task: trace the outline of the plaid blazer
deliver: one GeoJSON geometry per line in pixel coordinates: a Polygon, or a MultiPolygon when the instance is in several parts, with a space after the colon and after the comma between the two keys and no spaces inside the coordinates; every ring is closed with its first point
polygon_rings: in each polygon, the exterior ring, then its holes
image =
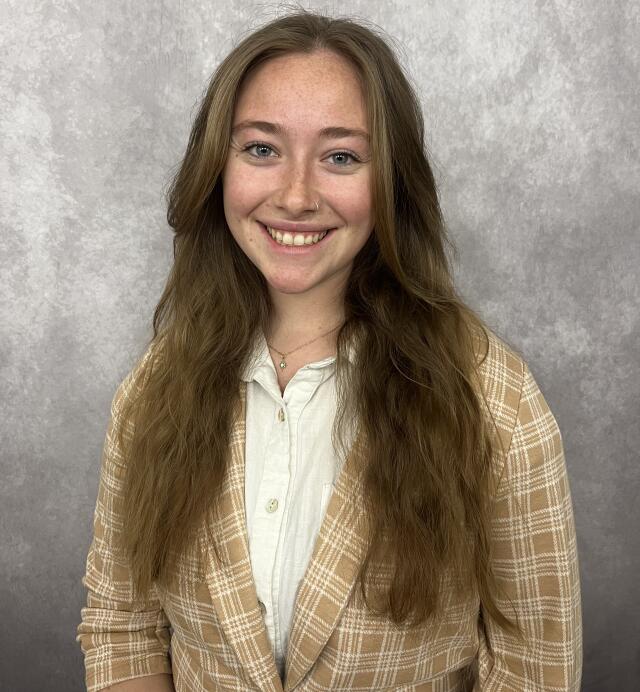
{"type": "Polygon", "coordinates": [[[92,539],[82,581],[88,592],[76,635],[85,656],[86,686],[94,692],[122,680],[158,673],[172,673],[176,692],[327,690],[414,690],[437,692],[519,692],[579,690],[582,664],[582,635],[579,572],[572,505],[559,427],[524,360],[491,332],[490,350],[481,368],[486,398],[508,454],[495,456],[495,514],[492,527],[493,568],[506,594],[497,603],[506,614],[516,613],[526,637],[521,642],[484,617],[477,597],[445,595],[444,616],[413,631],[372,614],[364,605],[354,581],[366,547],[362,536],[361,485],[353,450],[339,474],[305,575],[297,594],[288,649],[284,684],[280,679],[257,598],[249,555],[244,506],[245,389],[241,384],[241,407],[230,443],[229,465],[219,501],[201,524],[197,545],[181,558],[172,582],[165,590],[155,585],[146,603],[133,605],[131,580],[126,561],[114,543],[121,529],[122,487],[125,462],[115,437],[122,400],[144,383],[153,345],[115,391],[103,453],[92,539]],[[223,565],[216,563],[209,537],[221,536],[223,565]]]}

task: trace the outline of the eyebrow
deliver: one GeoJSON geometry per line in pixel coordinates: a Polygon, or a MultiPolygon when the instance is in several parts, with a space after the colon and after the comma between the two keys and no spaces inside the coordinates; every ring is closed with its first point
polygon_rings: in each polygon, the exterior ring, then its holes
{"type": "MultiPolygon", "coordinates": [[[[287,133],[285,129],[281,124],[257,120],[245,120],[233,126],[232,131],[234,134],[244,129],[254,128],[269,134],[282,136],[287,133]]],[[[324,139],[333,139],[349,137],[351,136],[363,138],[366,142],[370,141],[368,133],[362,129],[352,128],[347,128],[339,126],[330,126],[324,128],[319,131],[319,136],[324,139]]]]}

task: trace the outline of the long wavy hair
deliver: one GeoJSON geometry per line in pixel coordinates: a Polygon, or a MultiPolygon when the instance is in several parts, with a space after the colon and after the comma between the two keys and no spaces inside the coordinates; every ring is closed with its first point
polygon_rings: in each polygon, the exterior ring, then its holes
{"type": "Polygon", "coordinates": [[[492,461],[500,439],[487,415],[478,369],[488,351],[489,335],[480,317],[459,298],[453,285],[447,250],[456,250],[447,235],[426,150],[420,104],[394,53],[380,31],[346,18],[334,18],[299,10],[265,24],[240,41],[215,70],[197,113],[183,160],[169,188],[167,218],[174,232],[174,262],[154,315],[152,345],[156,353],[139,396],[127,399],[121,412],[120,440],[127,462],[122,540],[138,592],[145,595],[154,581],[165,582],[220,489],[226,469],[232,425],[240,402],[240,376],[254,348],[257,328],[267,334],[273,313],[265,279],[237,245],[227,225],[222,204],[221,174],[227,157],[236,97],[244,79],[257,65],[277,56],[328,49],[346,58],[355,69],[364,93],[371,143],[375,230],[354,260],[344,299],[345,321],[337,336],[337,411],[332,430],[333,447],[344,457],[346,411],[358,421],[367,450],[363,478],[369,545],[358,579],[367,606],[399,623],[420,624],[438,613],[443,589],[455,586],[479,597],[486,614],[511,633],[521,631],[497,606],[498,584],[490,565],[492,461]],[[393,574],[386,591],[373,590],[373,566],[383,561],[393,574]],[[358,343],[358,362],[349,364],[346,353],[353,338],[358,343]],[[123,434],[126,427],[135,431],[127,445],[123,434]]]}

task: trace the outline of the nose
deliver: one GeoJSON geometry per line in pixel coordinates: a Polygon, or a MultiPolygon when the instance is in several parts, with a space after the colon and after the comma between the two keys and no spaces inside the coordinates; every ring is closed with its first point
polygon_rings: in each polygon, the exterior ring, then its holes
{"type": "Polygon", "coordinates": [[[289,165],[283,175],[282,185],[274,201],[277,206],[293,217],[301,215],[308,211],[316,211],[316,201],[319,201],[320,196],[315,189],[312,172],[302,161],[289,165]]]}

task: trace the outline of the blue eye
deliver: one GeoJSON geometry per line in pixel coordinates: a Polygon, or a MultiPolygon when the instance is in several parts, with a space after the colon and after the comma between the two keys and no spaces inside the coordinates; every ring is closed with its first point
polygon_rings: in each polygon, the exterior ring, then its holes
{"type": "MultiPolygon", "coordinates": [[[[263,159],[272,158],[270,155],[263,156],[252,152],[249,150],[254,149],[272,152],[274,151],[272,147],[262,142],[253,142],[246,145],[242,150],[244,152],[248,152],[254,158],[259,158],[263,159]]],[[[348,151],[338,151],[329,155],[330,158],[338,156],[352,159],[351,163],[347,162],[343,164],[335,164],[339,167],[347,167],[355,163],[359,163],[360,159],[354,154],[348,151]]]]}
{"type": "MultiPolygon", "coordinates": [[[[353,154],[347,151],[339,151],[341,152],[336,152],[330,155],[330,156],[334,157],[335,156],[350,157],[355,162],[359,162],[359,159],[353,154]]],[[[351,165],[353,164],[348,164],[351,165]]]]}
{"type": "MultiPolygon", "coordinates": [[[[260,149],[268,149],[272,151],[273,151],[272,148],[265,144],[258,142],[254,143],[249,144],[243,148],[243,151],[250,151],[248,150],[255,148],[253,147],[257,147],[260,149]]],[[[261,156],[257,156],[253,153],[252,156],[256,156],[256,158],[270,158],[267,156],[268,157],[261,156]]]]}

